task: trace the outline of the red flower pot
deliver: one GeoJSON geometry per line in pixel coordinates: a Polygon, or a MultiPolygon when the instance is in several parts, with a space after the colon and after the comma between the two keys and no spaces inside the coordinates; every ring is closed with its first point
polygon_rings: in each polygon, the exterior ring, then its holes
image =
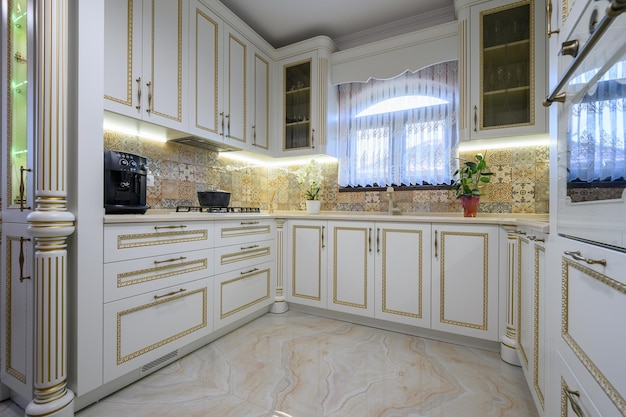
{"type": "Polygon", "coordinates": [[[472,197],[464,196],[460,197],[462,206],[464,210],[464,217],[476,217],[476,215],[479,203],[480,197],[476,196],[472,197]]]}

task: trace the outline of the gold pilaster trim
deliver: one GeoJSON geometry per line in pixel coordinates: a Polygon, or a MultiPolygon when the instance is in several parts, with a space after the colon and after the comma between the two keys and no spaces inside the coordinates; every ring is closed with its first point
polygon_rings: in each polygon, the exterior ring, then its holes
{"type": "Polygon", "coordinates": [[[488,329],[488,259],[489,252],[488,241],[488,233],[460,232],[455,232],[441,231],[440,237],[442,246],[440,260],[441,269],[440,286],[440,322],[443,323],[485,331],[488,329]],[[478,324],[447,319],[445,317],[445,236],[455,236],[478,237],[483,238],[483,318],[483,324],[478,324]]]}
{"type": "Polygon", "coordinates": [[[592,269],[582,265],[572,260],[562,257],[562,261],[561,326],[561,334],[563,338],[584,366],[590,373],[602,389],[607,395],[623,416],[626,416],[626,401],[621,393],[612,384],[581,347],[569,332],[569,268],[575,269],[589,277],[626,296],[626,285],[592,269]]]}
{"type": "Polygon", "coordinates": [[[117,313],[117,328],[116,332],[117,346],[117,363],[118,365],[136,358],[146,353],[192,333],[207,326],[207,288],[201,288],[196,290],[159,300],[132,308],[127,310],[121,311],[117,313]],[[196,295],[197,294],[202,294],[202,320],[199,324],[169,337],[140,349],[126,355],[122,355],[122,318],[127,315],[168,303],[196,295]]]}
{"type": "Polygon", "coordinates": [[[517,345],[525,365],[527,368],[529,361],[521,339],[523,330],[522,321],[522,275],[523,273],[522,268],[523,264],[522,259],[522,244],[529,245],[529,240],[519,235],[518,240],[518,249],[517,256],[518,254],[517,275],[517,345]]]}
{"type": "Polygon", "coordinates": [[[539,347],[540,337],[543,336],[539,329],[540,317],[540,296],[541,284],[540,261],[540,254],[543,253],[545,257],[545,248],[536,244],[534,246],[534,317],[533,321],[534,335],[534,354],[533,365],[534,369],[533,376],[533,384],[542,408],[544,410],[544,394],[539,382],[539,374],[540,360],[539,347]]]}
{"type": "Polygon", "coordinates": [[[390,229],[383,229],[382,240],[382,311],[386,313],[419,319],[423,318],[423,270],[422,266],[423,254],[423,234],[422,230],[390,229]],[[416,271],[418,280],[417,279],[418,293],[418,313],[412,313],[391,309],[387,307],[387,272],[386,268],[387,264],[387,233],[410,233],[418,235],[419,243],[417,247],[418,270],[416,271]]]}

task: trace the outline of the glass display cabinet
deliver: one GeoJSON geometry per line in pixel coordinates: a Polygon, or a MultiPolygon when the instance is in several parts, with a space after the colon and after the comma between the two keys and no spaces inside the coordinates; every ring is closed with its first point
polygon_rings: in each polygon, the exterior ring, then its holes
{"type": "Polygon", "coordinates": [[[284,126],[283,149],[288,150],[311,148],[312,144],[311,107],[312,96],[311,79],[311,59],[307,61],[284,66],[284,126]]]}

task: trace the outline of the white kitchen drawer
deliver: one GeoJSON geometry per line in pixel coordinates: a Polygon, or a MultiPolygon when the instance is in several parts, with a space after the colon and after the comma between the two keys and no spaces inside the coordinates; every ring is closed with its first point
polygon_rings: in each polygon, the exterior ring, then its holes
{"type": "Polygon", "coordinates": [[[106,224],[104,228],[104,263],[145,257],[165,255],[173,253],[213,248],[213,231],[214,226],[212,222],[162,222],[134,224],[106,224]]]}
{"type": "Polygon", "coordinates": [[[216,247],[250,243],[251,242],[263,240],[273,240],[275,237],[274,228],[275,230],[275,221],[271,219],[253,219],[216,222],[215,227],[215,245],[216,247]]]}
{"type": "Polygon", "coordinates": [[[557,354],[557,375],[559,375],[560,384],[559,416],[564,417],[616,417],[623,416],[603,393],[600,388],[595,382],[587,379],[588,374],[583,369],[582,372],[574,370],[570,367],[560,354],[557,354]]]}
{"type": "Polygon", "coordinates": [[[110,381],[131,371],[145,366],[165,356],[170,357],[179,348],[211,333],[213,329],[213,308],[211,304],[213,297],[213,279],[208,278],[113,302],[104,305],[104,383],[110,381]]]}
{"type": "Polygon", "coordinates": [[[217,275],[214,284],[214,303],[215,307],[214,326],[216,330],[269,305],[273,302],[273,297],[275,284],[274,271],[274,261],[257,265],[252,268],[238,270],[217,275]]]}
{"type": "Polygon", "coordinates": [[[626,417],[626,360],[624,356],[626,341],[626,284],[624,273],[626,266],[626,254],[562,238],[559,246],[561,257],[561,337],[560,348],[566,352],[571,351],[605,393],[622,415],[626,417]],[[580,261],[573,258],[585,258],[580,261]]]}
{"type": "Polygon", "coordinates": [[[228,246],[219,247],[214,250],[214,257],[215,273],[219,274],[237,269],[248,268],[254,265],[274,260],[275,243],[273,239],[255,242],[228,246]]]}
{"type": "Polygon", "coordinates": [[[155,291],[165,287],[209,277],[214,275],[213,248],[174,254],[148,257],[104,264],[104,303],[148,292],[155,291]]]}

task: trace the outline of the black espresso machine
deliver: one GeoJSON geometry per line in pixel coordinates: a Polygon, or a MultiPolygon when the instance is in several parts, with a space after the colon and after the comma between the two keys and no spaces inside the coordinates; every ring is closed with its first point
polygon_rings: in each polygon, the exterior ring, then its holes
{"type": "Polygon", "coordinates": [[[147,164],[146,158],[140,156],[122,152],[107,150],[104,153],[104,202],[105,214],[144,214],[150,206],[146,206],[146,186],[147,164]]]}

